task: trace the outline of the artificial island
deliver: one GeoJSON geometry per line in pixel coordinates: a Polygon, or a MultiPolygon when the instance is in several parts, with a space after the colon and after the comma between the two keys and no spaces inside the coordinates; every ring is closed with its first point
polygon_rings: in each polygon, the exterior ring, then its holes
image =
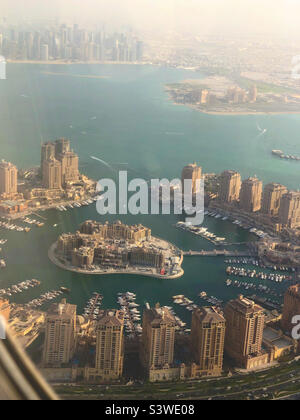
{"type": "Polygon", "coordinates": [[[299,92],[297,88],[288,87],[273,83],[267,83],[258,79],[256,74],[246,73],[237,74],[233,72],[227,76],[218,73],[214,73],[202,79],[185,80],[178,83],[168,84],[165,88],[171,100],[176,104],[183,104],[201,112],[212,114],[234,115],[235,114],[266,114],[289,113],[299,113],[299,92]]]}
{"type": "Polygon", "coordinates": [[[62,234],[49,250],[49,258],[55,264],[64,269],[85,274],[133,274],[172,279],[181,277],[184,273],[181,267],[183,256],[182,251],[172,244],[162,239],[152,236],[150,229],[140,225],[129,226],[117,221],[111,224],[107,222],[103,224],[93,221],[87,221],[81,224],[79,231],[75,233],[62,234]]]}

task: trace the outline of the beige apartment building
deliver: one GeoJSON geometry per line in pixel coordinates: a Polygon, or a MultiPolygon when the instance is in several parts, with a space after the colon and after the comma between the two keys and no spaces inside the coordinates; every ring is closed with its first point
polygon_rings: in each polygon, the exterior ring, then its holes
{"type": "Polygon", "coordinates": [[[5,161],[1,161],[3,162],[0,162],[0,195],[3,194],[9,195],[13,194],[17,194],[18,190],[18,182],[17,184],[18,176],[18,171],[16,166],[11,163],[5,161]]]}
{"type": "Polygon", "coordinates": [[[95,368],[86,367],[84,375],[87,382],[107,382],[120,379],[122,377],[124,356],[124,314],[122,311],[114,310],[108,310],[103,312],[97,323],[96,332],[96,349],[95,368]]]}
{"type": "Polygon", "coordinates": [[[151,239],[151,229],[148,228],[140,224],[138,225],[131,225],[131,226],[123,224],[120,220],[112,223],[107,222],[103,224],[98,222],[89,220],[84,222],[80,227],[80,231],[82,234],[93,235],[99,239],[115,239],[117,240],[122,239],[133,243],[145,241],[151,239]]]}
{"type": "Polygon", "coordinates": [[[68,183],[78,182],[79,178],[79,160],[78,155],[71,151],[70,140],[68,139],[62,138],[52,142],[43,143],[41,151],[41,171],[44,188],[51,189],[58,189],[64,186],[68,183]]]}
{"type": "Polygon", "coordinates": [[[281,200],[283,195],[287,193],[288,191],[286,187],[280,184],[272,183],[266,185],[263,192],[262,201],[262,206],[261,211],[265,214],[269,215],[270,216],[278,216],[281,200]]]}
{"type": "Polygon", "coordinates": [[[78,155],[71,151],[67,151],[69,152],[62,153],[58,155],[57,156],[57,160],[61,162],[62,174],[62,184],[64,185],[69,182],[77,182],[79,179],[79,159],[78,155]]]}
{"type": "Polygon", "coordinates": [[[292,324],[292,318],[297,315],[300,316],[300,283],[289,287],[286,292],[284,298],[284,302],[282,318],[281,323],[283,330],[290,333],[292,329],[295,325],[292,324]]]}
{"type": "Polygon", "coordinates": [[[257,212],[261,209],[262,191],[262,185],[263,185],[261,181],[254,177],[254,178],[250,177],[242,182],[240,194],[240,207],[248,213],[257,212]]]}
{"type": "Polygon", "coordinates": [[[197,181],[201,180],[202,176],[202,168],[196,165],[198,164],[194,163],[188,165],[183,168],[182,173],[181,179],[182,183],[183,194],[190,194],[192,193],[194,195],[200,191],[200,185],[199,181],[197,184],[197,181]],[[184,181],[187,180],[191,180],[192,182],[191,191],[185,191],[184,186],[184,181]]]}
{"type": "Polygon", "coordinates": [[[196,363],[198,369],[203,376],[217,376],[222,373],[223,363],[226,322],[222,314],[217,311],[215,307],[203,307],[193,312],[191,334],[191,345],[195,363],[196,363]]]}
{"type": "Polygon", "coordinates": [[[247,369],[260,366],[268,363],[269,358],[268,354],[262,351],[262,344],[265,318],[263,308],[256,304],[252,301],[240,295],[238,299],[229,301],[225,308],[224,313],[226,321],[226,327],[225,350],[228,356],[233,359],[238,366],[247,369]]]}
{"type": "Polygon", "coordinates": [[[238,172],[231,170],[227,170],[222,173],[220,178],[219,197],[219,201],[230,204],[238,201],[239,199],[241,187],[241,176],[238,172]]]}
{"type": "Polygon", "coordinates": [[[43,168],[43,163],[53,158],[55,158],[55,144],[51,142],[47,142],[43,144],[42,143],[41,152],[41,168],[43,168]]]}
{"type": "Polygon", "coordinates": [[[47,189],[61,189],[62,187],[62,173],[61,162],[60,162],[53,157],[43,163],[43,172],[42,176],[43,180],[43,187],[47,189]]]}
{"type": "Polygon", "coordinates": [[[300,191],[290,191],[282,196],[281,202],[279,210],[279,220],[282,225],[289,228],[294,229],[300,227],[300,191]]]}
{"type": "Polygon", "coordinates": [[[52,305],[46,315],[45,328],[45,338],[43,354],[43,366],[49,366],[58,367],[64,364],[68,364],[72,358],[74,354],[76,343],[76,312],[77,308],[76,305],[68,304],[64,298],[61,303],[52,305]]]}
{"type": "Polygon", "coordinates": [[[163,367],[167,367],[172,365],[174,357],[175,332],[176,322],[174,317],[166,307],[161,307],[158,303],[155,308],[145,309],[143,316],[143,329],[141,346],[140,351],[140,355],[141,361],[146,370],[153,369],[159,369],[163,367]]]}

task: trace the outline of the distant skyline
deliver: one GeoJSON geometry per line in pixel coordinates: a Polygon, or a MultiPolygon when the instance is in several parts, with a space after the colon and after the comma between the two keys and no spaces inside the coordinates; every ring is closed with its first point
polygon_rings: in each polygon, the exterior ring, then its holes
{"type": "Polygon", "coordinates": [[[239,35],[244,36],[263,33],[294,38],[300,38],[300,27],[299,23],[300,7],[300,0],[147,0],[37,0],[19,0],[15,2],[8,0],[0,0],[1,16],[7,18],[9,22],[45,20],[58,20],[62,22],[88,24],[106,24],[112,27],[121,26],[126,26],[137,30],[158,33],[166,33],[170,32],[199,34],[203,33],[225,35],[239,35]]]}

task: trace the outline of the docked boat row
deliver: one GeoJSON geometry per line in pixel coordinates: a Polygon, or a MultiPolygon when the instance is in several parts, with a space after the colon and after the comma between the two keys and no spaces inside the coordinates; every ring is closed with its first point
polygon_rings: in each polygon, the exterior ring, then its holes
{"type": "Polygon", "coordinates": [[[6,268],[6,261],[4,259],[0,259],[0,269],[6,268]]]}
{"type": "Polygon", "coordinates": [[[124,321],[125,331],[129,337],[134,337],[142,333],[141,318],[140,310],[138,309],[139,305],[135,302],[136,298],[135,294],[131,292],[124,293],[118,293],[118,302],[121,308],[124,313],[124,321]]]}
{"type": "Polygon", "coordinates": [[[184,307],[189,311],[193,311],[197,309],[198,309],[198,305],[194,304],[194,302],[188,298],[183,295],[176,295],[178,296],[173,296],[173,299],[174,303],[184,307]]]}
{"type": "Polygon", "coordinates": [[[205,291],[201,291],[198,296],[203,300],[209,303],[210,305],[219,307],[223,304],[223,300],[221,300],[217,298],[214,296],[208,296],[206,292],[205,291]]]}
{"type": "Polygon", "coordinates": [[[280,266],[272,265],[267,265],[260,263],[257,259],[253,258],[243,257],[241,258],[227,258],[223,261],[227,264],[236,264],[253,265],[262,268],[270,269],[276,271],[288,271],[295,272],[295,268],[281,265],[280,266]]]}
{"type": "Polygon", "coordinates": [[[30,228],[28,228],[16,225],[15,224],[11,224],[7,222],[0,221],[0,227],[1,227],[7,230],[21,232],[29,232],[30,230],[30,228]]]}
{"type": "Polygon", "coordinates": [[[230,222],[244,229],[248,230],[260,238],[263,238],[268,235],[265,232],[254,227],[237,219],[228,216],[223,214],[221,214],[215,211],[208,211],[208,210],[204,212],[204,215],[210,216],[216,218],[216,219],[220,219],[224,221],[228,220],[230,222]]]}
{"type": "Polygon", "coordinates": [[[31,225],[36,225],[38,227],[43,227],[44,225],[44,223],[36,220],[35,219],[31,219],[27,217],[23,219],[24,222],[31,225]]]}
{"type": "Polygon", "coordinates": [[[27,280],[20,283],[16,285],[14,285],[9,288],[0,290],[0,295],[4,295],[11,296],[14,294],[18,294],[22,293],[27,290],[31,288],[34,288],[40,285],[41,284],[40,281],[36,280],[37,279],[33,279],[31,280],[27,280]]]}
{"type": "Polygon", "coordinates": [[[5,245],[7,243],[7,239],[0,239],[0,245],[5,245]]]}
{"type": "Polygon", "coordinates": [[[258,272],[254,269],[254,270],[242,268],[243,267],[228,266],[226,269],[226,273],[229,275],[240,276],[238,277],[258,278],[262,280],[268,280],[280,283],[288,281],[290,281],[294,278],[292,277],[293,276],[274,273],[270,273],[258,272]]]}
{"type": "Polygon", "coordinates": [[[186,230],[207,240],[211,242],[216,245],[221,244],[225,244],[226,238],[222,237],[219,237],[213,233],[209,232],[207,228],[203,227],[195,226],[190,223],[186,222],[177,222],[176,227],[186,230]]]}
{"type": "Polygon", "coordinates": [[[92,320],[97,320],[99,316],[100,312],[100,308],[102,303],[103,297],[101,294],[94,292],[93,295],[88,301],[84,308],[83,313],[84,316],[92,320]]]}
{"type": "Polygon", "coordinates": [[[40,307],[46,303],[47,303],[57,298],[63,294],[64,293],[60,290],[54,290],[45,293],[38,298],[34,299],[26,304],[24,305],[27,307],[33,308],[40,307]]]}
{"type": "Polygon", "coordinates": [[[282,298],[284,294],[280,294],[271,289],[264,285],[251,283],[235,280],[227,279],[225,283],[227,287],[241,288],[245,290],[254,290],[264,294],[270,295],[278,298],[282,298]]]}
{"type": "Polygon", "coordinates": [[[56,207],[56,210],[63,212],[63,211],[67,211],[70,209],[79,208],[83,206],[88,206],[101,199],[101,196],[95,196],[97,197],[90,198],[90,199],[79,202],[76,201],[76,202],[69,203],[65,205],[61,205],[56,207]]]}
{"type": "Polygon", "coordinates": [[[223,215],[213,211],[206,211],[205,210],[204,215],[207,215],[213,217],[217,219],[223,219],[221,220],[225,221],[229,218],[227,216],[223,216],[223,215]]]}

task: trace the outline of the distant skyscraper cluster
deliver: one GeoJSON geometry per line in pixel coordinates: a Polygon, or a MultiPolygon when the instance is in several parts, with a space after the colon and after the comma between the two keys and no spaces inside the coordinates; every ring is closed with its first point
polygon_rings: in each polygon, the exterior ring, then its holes
{"type": "Polygon", "coordinates": [[[86,61],[86,62],[97,61],[136,62],[142,61],[144,53],[144,43],[132,34],[116,33],[109,35],[102,31],[92,31],[78,27],[78,25],[70,26],[64,24],[50,29],[36,30],[21,30],[13,28],[0,28],[0,53],[7,58],[14,60],[31,60],[36,61],[63,60],[86,61]]]}

